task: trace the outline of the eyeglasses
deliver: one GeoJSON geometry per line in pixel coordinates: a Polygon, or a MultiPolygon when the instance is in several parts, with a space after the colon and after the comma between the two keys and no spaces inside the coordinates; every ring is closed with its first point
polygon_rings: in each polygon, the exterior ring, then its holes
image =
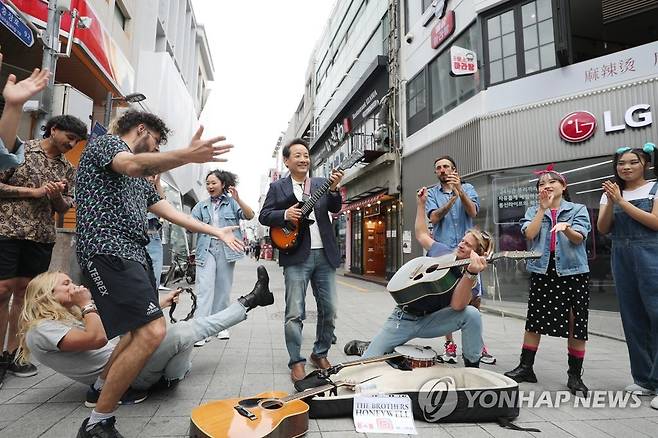
{"type": "Polygon", "coordinates": [[[157,147],[158,145],[158,148],[161,144],[161,140],[157,139],[150,131],[146,130],[148,136],[150,136],[154,141],[157,147]]]}

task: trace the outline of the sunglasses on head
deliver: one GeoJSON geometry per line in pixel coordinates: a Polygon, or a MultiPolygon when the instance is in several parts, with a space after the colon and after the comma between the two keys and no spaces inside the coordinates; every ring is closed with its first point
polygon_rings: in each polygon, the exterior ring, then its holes
{"type": "Polygon", "coordinates": [[[648,154],[649,154],[653,153],[656,148],[655,144],[651,143],[647,143],[641,148],[621,147],[616,150],[616,154],[621,154],[625,153],[634,149],[640,149],[644,152],[648,154]]]}

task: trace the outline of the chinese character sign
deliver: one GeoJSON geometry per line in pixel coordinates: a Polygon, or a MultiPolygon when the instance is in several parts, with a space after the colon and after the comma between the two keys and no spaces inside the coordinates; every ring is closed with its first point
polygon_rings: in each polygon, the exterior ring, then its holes
{"type": "Polygon", "coordinates": [[[451,68],[452,75],[458,76],[474,74],[477,70],[477,56],[475,52],[471,50],[453,45],[450,50],[451,68]]]}

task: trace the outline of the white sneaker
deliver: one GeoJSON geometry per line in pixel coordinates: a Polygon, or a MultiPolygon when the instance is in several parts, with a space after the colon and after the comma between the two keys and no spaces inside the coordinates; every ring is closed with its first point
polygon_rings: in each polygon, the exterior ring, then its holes
{"type": "Polygon", "coordinates": [[[224,340],[228,340],[230,337],[229,331],[227,328],[226,330],[222,330],[222,331],[218,333],[217,338],[224,340]]]}
{"type": "Polygon", "coordinates": [[[650,405],[653,409],[657,409],[658,411],[658,396],[657,396],[653,398],[650,404],[650,405]]]}
{"type": "MultiPolygon", "coordinates": [[[[640,396],[646,396],[655,395],[655,391],[649,389],[633,383],[633,384],[628,385],[624,390],[629,393],[640,396]]],[[[656,409],[658,409],[658,400],[653,399],[656,403],[656,409]]]]}
{"type": "Polygon", "coordinates": [[[207,340],[206,339],[202,339],[194,344],[195,347],[202,347],[206,344],[207,340]]]}

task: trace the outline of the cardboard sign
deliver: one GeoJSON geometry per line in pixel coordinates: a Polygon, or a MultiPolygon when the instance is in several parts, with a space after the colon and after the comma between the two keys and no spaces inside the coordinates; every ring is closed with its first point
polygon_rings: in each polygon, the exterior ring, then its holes
{"type": "Polygon", "coordinates": [[[377,433],[402,434],[409,434],[416,435],[417,433],[414,422],[410,397],[403,394],[380,394],[376,395],[357,395],[354,399],[353,417],[356,430],[357,433],[377,433]]]}

